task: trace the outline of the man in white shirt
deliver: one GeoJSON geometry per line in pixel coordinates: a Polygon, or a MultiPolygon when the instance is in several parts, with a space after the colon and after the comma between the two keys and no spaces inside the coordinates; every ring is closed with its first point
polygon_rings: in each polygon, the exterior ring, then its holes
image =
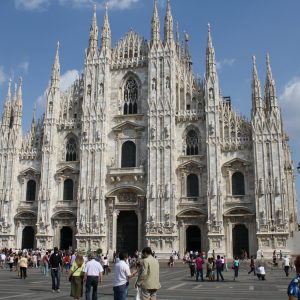
{"type": "Polygon", "coordinates": [[[100,263],[95,260],[95,255],[96,254],[92,253],[87,256],[89,260],[86,264],[84,270],[84,280],[86,283],[86,300],[97,300],[97,294],[98,280],[101,284],[102,280],[102,277],[103,269],[100,263]],[[93,288],[92,294],[91,296],[91,291],[93,288]]]}
{"type": "Polygon", "coordinates": [[[286,278],[287,277],[289,276],[290,260],[287,256],[286,256],[284,256],[283,261],[284,270],[286,274],[286,278]]]}
{"type": "Polygon", "coordinates": [[[129,279],[135,276],[137,272],[133,272],[132,275],[129,266],[125,261],[128,259],[128,254],[123,252],[122,251],[119,255],[119,261],[115,266],[115,267],[114,288],[113,286],[114,294],[114,300],[125,300],[127,299],[129,279]]]}

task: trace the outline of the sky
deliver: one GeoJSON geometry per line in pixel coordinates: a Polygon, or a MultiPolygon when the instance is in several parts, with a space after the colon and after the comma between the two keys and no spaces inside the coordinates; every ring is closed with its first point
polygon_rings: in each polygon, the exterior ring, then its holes
{"type": "MultiPolygon", "coordinates": [[[[265,58],[266,52],[270,53],[273,76],[276,82],[278,99],[283,115],[285,130],[289,136],[295,169],[300,159],[300,128],[299,124],[300,108],[300,0],[171,0],[174,22],[178,21],[181,40],[185,31],[189,33],[189,48],[192,56],[194,72],[202,77],[205,71],[205,52],[207,36],[207,24],[211,23],[213,40],[215,48],[221,92],[225,96],[230,96],[235,109],[250,118],[251,102],[251,89],[252,55],[256,55],[259,75],[263,88],[266,76],[265,58]]],[[[37,116],[44,111],[44,93],[49,83],[57,41],[60,42],[61,88],[66,90],[84,69],[84,51],[88,44],[89,30],[91,22],[93,1],[89,0],[0,0],[0,112],[1,115],[9,78],[16,82],[21,75],[23,79],[23,127],[25,133],[29,128],[35,103],[37,104],[37,116]]],[[[131,29],[149,40],[153,0],[108,0],[109,14],[113,43],[114,44],[131,29]]],[[[98,27],[102,26],[104,10],[104,1],[97,0],[98,27]]],[[[163,34],[163,19],[165,14],[166,0],[158,0],[159,13],[161,20],[161,31],[163,34]]],[[[295,173],[297,191],[300,196],[300,174],[295,173]]],[[[298,215],[300,210],[300,203],[298,203],[298,215]]]]}

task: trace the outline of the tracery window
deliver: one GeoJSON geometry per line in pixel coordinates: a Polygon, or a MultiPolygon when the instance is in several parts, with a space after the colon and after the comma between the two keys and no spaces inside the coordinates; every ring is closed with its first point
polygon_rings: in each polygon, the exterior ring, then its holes
{"type": "Polygon", "coordinates": [[[195,174],[189,174],[187,177],[187,197],[199,197],[199,183],[198,176],[195,174]]]}
{"type": "Polygon", "coordinates": [[[73,193],[74,187],[74,183],[72,179],[66,179],[64,182],[63,201],[64,200],[73,200],[73,193]]]}
{"type": "Polygon", "coordinates": [[[77,147],[76,140],[74,138],[70,138],[67,142],[66,147],[66,161],[76,161],[77,155],[77,147]]]}
{"type": "Polygon", "coordinates": [[[36,195],[36,181],[34,180],[29,180],[27,183],[26,197],[26,201],[35,201],[36,195]]]}
{"type": "Polygon", "coordinates": [[[134,142],[130,141],[127,141],[123,143],[122,148],[121,167],[121,168],[134,167],[136,166],[136,146],[134,142]]]}
{"type": "Polygon", "coordinates": [[[186,141],[186,155],[198,155],[199,153],[199,142],[197,132],[196,134],[195,130],[189,130],[187,134],[186,141]]]}
{"type": "Polygon", "coordinates": [[[238,196],[243,195],[245,195],[245,190],[244,175],[240,172],[235,172],[232,176],[232,195],[238,196]]]}
{"type": "Polygon", "coordinates": [[[137,108],[138,90],[138,86],[135,80],[133,79],[128,79],[124,87],[124,115],[131,114],[137,114],[137,108]]]}

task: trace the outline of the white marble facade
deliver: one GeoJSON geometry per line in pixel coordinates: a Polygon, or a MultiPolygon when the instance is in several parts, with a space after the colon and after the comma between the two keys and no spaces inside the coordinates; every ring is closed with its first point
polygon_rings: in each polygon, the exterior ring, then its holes
{"type": "Polygon", "coordinates": [[[51,83],[47,93],[46,113],[38,120],[34,119],[28,135],[22,135],[22,82],[20,81],[12,96],[10,82],[3,112],[0,141],[0,247],[50,247],[54,246],[93,249],[102,248],[105,252],[123,248],[150,246],[161,256],[166,256],[173,250],[179,250],[182,256],[186,249],[195,248],[233,256],[245,248],[249,254],[256,254],[258,249],[270,256],[274,249],[288,251],[286,241],[297,229],[297,214],[293,164],[276,95],[276,91],[268,55],[265,88],[262,96],[254,56],[252,86],[249,90],[249,100],[252,87],[252,110],[250,121],[236,113],[228,97],[223,97],[220,91],[210,27],[206,48],[206,73],[202,79],[192,73],[192,61],[188,48],[189,38],[187,33],[182,44],[179,40],[178,30],[174,33],[170,2],[168,2],[164,22],[164,35],[161,39],[160,20],[155,2],[151,24],[151,35],[149,42],[131,30],[112,48],[107,8],[105,13],[99,41],[95,9],[90,30],[89,44],[85,54],[84,72],[66,93],[59,90],[60,66],[58,45],[52,70],[51,83]]]}

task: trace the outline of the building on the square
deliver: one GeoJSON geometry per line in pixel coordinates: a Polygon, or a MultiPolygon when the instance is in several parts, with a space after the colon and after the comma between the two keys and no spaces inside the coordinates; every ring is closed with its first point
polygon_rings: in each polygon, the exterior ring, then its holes
{"type": "Polygon", "coordinates": [[[188,33],[182,46],[178,31],[174,34],[170,3],[168,0],[164,23],[164,35],[161,39],[158,11],[155,2],[151,24],[151,36],[149,42],[131,30],[112,48],[107,8],[105,13],[99,41],[95,9],[89,35],[89,44],[85,54],[84,72],[66,93],[60,90],[60,73],[59,44],[57,47],[47,99],[45,114],[38,121],[34,116],[29,134],[22,135],[22,81],[16,86],[12,96],[10,82],[3,111],[0,140],[0,247],[51,247],[89,249],[102,248],[104,252],[125,249],[132,252],[146,245],[153,247],[158,255],[167,257],[173,249],[182,254],[187,250],[198,249],[226,254],[229,258],[245,249],[251,255],[262,249],[265,255],[271,255],[274,249],[288,251],[286,241],[298,228],[293,164],[276,95],[276,91],[268,55],[266,66],[266,79],[263,96],[253,56],[252,101],[251,121],[235,112],[229,97],[221,96],[214,49],[209,25],[206,52],[206,72],[203,79],[196,77],[192,71],[192,60],[188,49],[188,33]]]}

